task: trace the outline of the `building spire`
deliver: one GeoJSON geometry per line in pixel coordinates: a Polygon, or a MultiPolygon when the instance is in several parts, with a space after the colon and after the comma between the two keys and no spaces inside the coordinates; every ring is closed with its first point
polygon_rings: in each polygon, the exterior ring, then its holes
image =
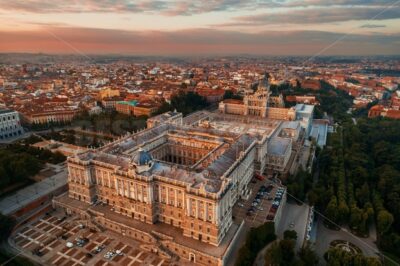
{"type": "Polygon", "coordinates": [[[269,80],[270,76],[268,72],[265,72],[262,79],[259,80],[258,89],[259,90],[265,90],[269,91],[270,86],[269,85],[269,80]]]}

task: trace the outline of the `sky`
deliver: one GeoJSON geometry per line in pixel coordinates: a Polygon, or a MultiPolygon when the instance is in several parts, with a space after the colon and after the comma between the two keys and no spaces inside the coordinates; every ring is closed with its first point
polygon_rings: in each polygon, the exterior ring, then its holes
{"type": "Polygon", "coordinates": [[[143,0],[0,0],[0,52],[16,52],[81,54],[175,55],[251,54],[270,55],[400,55],[400,0],[213,0],[157,0],[153,1],[143,0]]]}

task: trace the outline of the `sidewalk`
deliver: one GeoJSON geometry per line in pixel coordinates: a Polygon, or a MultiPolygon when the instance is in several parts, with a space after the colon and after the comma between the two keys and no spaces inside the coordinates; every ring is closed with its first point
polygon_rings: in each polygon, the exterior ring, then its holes
{"type": "Polygon", "coordinates": [[[43,196],[47,195],[53,191],[58,189],[67,184],[67,172],[66,167],[60,172],[51,177],[45,179],[39,182],[35,183],[16,192],[15,193],[0,200],[0,212],[5,215],[9,215],[13,213],[27,205],[33,201],[43,196]]]}

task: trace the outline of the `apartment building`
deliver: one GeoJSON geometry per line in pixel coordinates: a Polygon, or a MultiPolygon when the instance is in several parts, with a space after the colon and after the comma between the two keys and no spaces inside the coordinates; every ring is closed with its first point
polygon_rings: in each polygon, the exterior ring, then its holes
{"type": "Polygon", "coordinates": [[[0,140],[4,140],[17,137],[23,134],[23,129],[21,125],[20,120],[19,113],[15,111],[11,110],[0,110],[0,140]]]}

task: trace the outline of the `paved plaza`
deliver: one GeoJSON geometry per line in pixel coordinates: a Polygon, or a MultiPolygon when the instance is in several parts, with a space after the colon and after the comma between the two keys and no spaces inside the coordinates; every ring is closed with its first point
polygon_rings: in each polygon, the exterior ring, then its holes
{"type": "Polygon", "coordinates": [[[140,248],[140,243],[131,239],[126,238],[109,231],[101,232],[91,229],[85,227],[72,217],[64,218],[60,214],[54,215],[50,214],[42,217],[35,221],[16,231],[12,237],[12,241],[15,246],[30,258],[41,264],[46,265],[68,266],[89,265],[103,266],[107,265],[140,266],[138,265],[156,266],[169,265],[169,262],[156,254],[146,251],[140,248]],[[105,254],[110,251],[114,251],[120,250],[122,255],[116,255],[106,259],[105,254]],[[86,239],[89,241],[81,247],[76,245],[78,239],[86,239]],[[95,249],[101,246],[105,248],[97,253],[95,249]],[[73,247],[67,247],[68,242],[73,243],[73,247]]]}

